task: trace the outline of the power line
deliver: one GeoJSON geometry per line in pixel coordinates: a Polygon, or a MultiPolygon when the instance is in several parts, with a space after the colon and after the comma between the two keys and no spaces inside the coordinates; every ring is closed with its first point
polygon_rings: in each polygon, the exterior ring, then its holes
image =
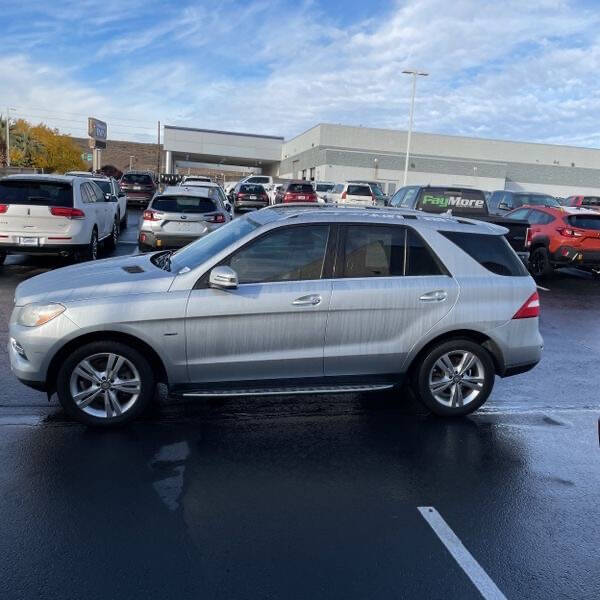
{"type": "MultiPolygon", "coordinates": [[[[52,121],[62,121],[70,123],[79,124],[82,122],[74,119],[44,115],[35,114],[24,112],[19,112],[19,115],[23,116],[27,118],[36,119],[44,119],[52,121]]],[[[138,130],[145,129],[143,130],[155,131],[155,127],[146,127],[131,125],[127,125],[116,122],[114,124],[117,127],[138,130]]],[[[81,125],[81,127],[87,129],[87,125],[81,125]]],[[[112,124],[110,121],[109,124],[112,124]]]]}
{"type": "MultiPolygon", "coordinates": [[[[31,111],[41,111],[45,113],[53,113],[61,115],[68,115],[82,117],[87,118],[91,115],[80,113],[74,113],[66,111],[55,111],[40,107],[31,107],[26,108],[21,107],[17,108],[18,111],[22,111],[26,112],[31,111]]],[[[141,123],[149,124],[153,121],[149,121],[134,119],[118,119],[122,122],[141,123]]]]}

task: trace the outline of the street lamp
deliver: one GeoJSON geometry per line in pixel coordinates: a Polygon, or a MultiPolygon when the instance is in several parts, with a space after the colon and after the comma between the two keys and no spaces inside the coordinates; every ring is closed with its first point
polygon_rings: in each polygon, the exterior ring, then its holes
{"type": "Polygon", "coordinates": [[[407,139],[407,148],[406,152],[404,174],[403,185],[406,186],[409,160],[411,137],[412,133],[414,109],[414,105],[416,89],[416,84],[417,76],[428,76],[428,73],[416,71],[417,70],[403,70],[402,74],[408,74],[412,76],[412,91],[409,124],[407,139]]]}

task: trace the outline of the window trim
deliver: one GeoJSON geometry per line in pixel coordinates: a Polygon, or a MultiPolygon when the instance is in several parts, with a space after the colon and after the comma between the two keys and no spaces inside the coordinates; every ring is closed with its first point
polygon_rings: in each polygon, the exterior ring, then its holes
{"type": "Polygon", "coordinates": [[[384,279],[400,279],[418,277],[418,278],[443,276],[452,277],[450,272],[424,237],[413,227],[407,224],[376,223],[347,222],[337,223],[338,231],[337,235],[338,239],[336,257],[334,267],[332,274],[332,278],[338,280],[361,280],[384,279]],[[348,228],[353,226],[356,227],[383,227],[387,228],[394,227],[402,228],[404,231],[404,250],[403,275],[388,275],[380,277],[376,276],[364,277],[344,277],[343,273],[345,262],[345,245],[347,237],[348,228]],[[441,272],[437,274],[421,275],[406,275],[407,242],[409,229],[421,240],[441,272]]]}
{"type": "Polygon", "coordinates": [[[315,222],[313,223],[295,223],[282,225],[271,228],[263,232],[249,240],[242,246],[233,251],[201,275],[192,289],[209,289],[209,277],[211,270],[219,266],[226,266],[232,257],[269,234],[287,229],[294,228],[317,226],[324,226],[329,227],[329,231],[325,248],[325,254],[321,272],[321,276],[317,279],[309,279],[274,281],[270,281],[249,283],[239,283],[238,287],[249,285],[261,285],[282,284],[315,281],[320,281],[333,278],[330,276],[325,276],[328,268],[333,269],[331,265],[328,266],[328,256],[336,249],[332,244],[333,238],[337,236],[332,235],[336,223],[326,222],[315,222]]]}

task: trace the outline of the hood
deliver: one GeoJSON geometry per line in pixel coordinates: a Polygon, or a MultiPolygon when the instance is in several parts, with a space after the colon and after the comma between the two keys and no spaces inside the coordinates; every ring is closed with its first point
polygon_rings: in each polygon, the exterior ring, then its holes
{"type": "Polygon", "coordinates": [[[69,302],[100,297],[104,298],[122,295],[159,292],[168,290],[175,275],[171,272],[165,271],[152,264],[150,260],[151,255],[137,255],[131,256],[119,257],[79,264],[58,269],[35,276],[22,283],[15,290],[15,305],[20,306],[34,302],[69,302]]]}

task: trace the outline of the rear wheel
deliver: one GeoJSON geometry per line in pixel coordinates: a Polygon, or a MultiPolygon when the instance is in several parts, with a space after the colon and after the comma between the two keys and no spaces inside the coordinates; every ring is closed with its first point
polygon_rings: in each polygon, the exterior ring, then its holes
{"type": "Polygon", "coordinates": [[[542,278],[550,276],[553,272],[548,251],[545,247],[541,246],[534,249],[531,253],[529,263],[530,271],[534,277],[542,278]]]}
{"type": "Polygon", "coordinates": [[[81,262],[88,261],[93,261],[97,259],[98,255],[98,239],[97,230],[94,228],[91,235],[90,241],[87,247],[82,251],[76,255],[76,259],[81,262]]]}
{"type": "Polygon", "coordinates": [[[109,426],[120,425],[132,421],[141,415],[153,398],[155,387],[153,372],[147,360],[134,348],[117,341],[100,341],[86,344],[70,354],[59,370],[57,382],[57,391],[60,403],[69,416],[87,425],[109,426]]]}
{"type": "Polygon", "coordinates": [[[459,339],[442,343],[429,350],[416,369],[416,386],[418,395],[423,404],[436,415],[445,416],[462,416],[477,410],[488,398],[494,385],[495,371],[493,362],[488,352],[481,346],[469,340],[459,339]]]}

